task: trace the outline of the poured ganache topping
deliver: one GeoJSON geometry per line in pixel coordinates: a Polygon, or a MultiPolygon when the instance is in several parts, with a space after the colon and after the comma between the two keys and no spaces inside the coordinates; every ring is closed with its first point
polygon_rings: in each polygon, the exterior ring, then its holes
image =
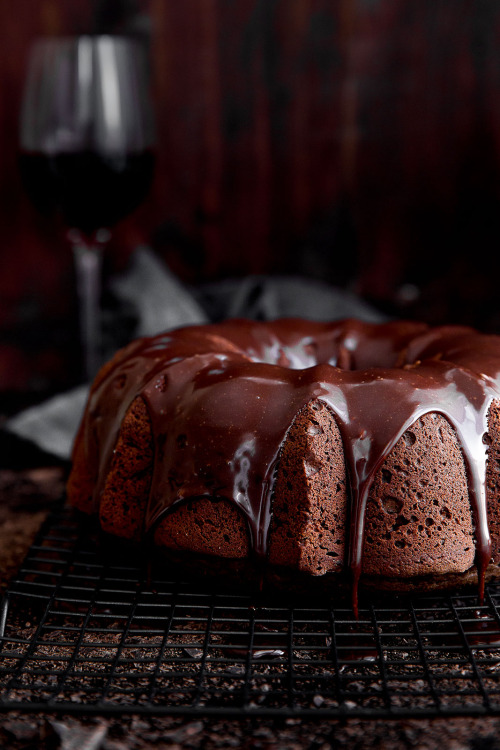
{"type": "Polygon", "coordinates": [[[143,397],[150,415],[154,442],[154,467],[145,527],[150,531],[165,513],[187,498],[205,497],[224,498],[234,502],[247,520],[252,550],[263,559],[267,555],[275,469],[286,434],[299,410],[315,398],[325,402],[335,414],[342,435],[351,489],[350,527],[347,562],[353,573],[354,602],[361,570],[365,508],[374,474],[407,428],[424,413],[438,412],[448,419],[459,437],[467,469],[470,498],[476,529],[476,562],[482,589],[491,551],[486,514],[485,482],[487,415],[492,401],[500,397],[500,339],[463,327],[432,328],[415,322],[393,322],[379,325],[350,320],[331,323],[313,323],[293,318],[264,323],[237,319],[216,325],[190,327],[134,342],[118,354],[97,378],[91,393],[86,419],[93,419],[93,430],[87,429],[87,440],[97,442],[100,452],[95,502],[99,501],[123,417],[136,397],[143,397]]]}

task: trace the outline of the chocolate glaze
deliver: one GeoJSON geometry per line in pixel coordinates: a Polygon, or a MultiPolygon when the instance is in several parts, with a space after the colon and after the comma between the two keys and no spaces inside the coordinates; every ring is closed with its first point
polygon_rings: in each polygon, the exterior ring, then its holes
{"type": "Polygon", "coordinates": [[[150,531],[164,514],[188,497],[224,497],[235,503],[246,519],[253,553],[264,560],[267,553],[275,469],[282,443],[298,411],[316,398],[326,402],[335,414],[342,435],[351,489],[350,525],[347,563],[353,574],[353,603],[357,610],[357,588],[361,572],[365,509],[373,476],[406,429],[424,413],[439,412],[454,426],[463,450],[476,529],[476,561],[482,594],[485,571],[491,556],[485,498],[486,449],[482,438],[487,431],[488,411],[493,400],[500,398],[500,338],[459,327],[428,328],[424,323],[398,322],[376,325],[350,320],[326,324],[289,319],[266,323],[235,320],[216,325],[192,327],[137,341],[120,352],[94,383],[87,412],[87,450],[92,453],[94,438],[100,448],[95,500],[98,505],[122,420],[134,399],[140,395],[148,406],[154,439],[154,469],[144,530],[150,531]]]}

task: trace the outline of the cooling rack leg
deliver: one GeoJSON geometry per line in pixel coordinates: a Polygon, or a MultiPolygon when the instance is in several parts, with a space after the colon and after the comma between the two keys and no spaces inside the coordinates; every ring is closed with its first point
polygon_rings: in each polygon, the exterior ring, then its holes
{"type": "Polygon", "coordinates": [[[2,599],[0,603],[0,638],[3,638],[4,636],[8,610],[9,606],[9,597],[7,593],[2,599]]]}

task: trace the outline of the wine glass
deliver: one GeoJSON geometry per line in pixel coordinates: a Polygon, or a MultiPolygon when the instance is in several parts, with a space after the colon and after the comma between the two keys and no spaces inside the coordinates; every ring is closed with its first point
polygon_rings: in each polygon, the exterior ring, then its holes
{"type": "Polygon", "coordinates": [[[146,196],[152,182],[154,159],[153,153],[154,137],[153,112],[148,92],[148,69],[143,47],[131,38],[111,36],[82,36],[41,39],[35,43],[29,57],[20,121],[20,170],[26,191],[37,208],[46,214],[59,214],[67,227],[75,264],[85,378],[92,379],[100,364],[100,304],[102,252],[110,236],[110,228],[136,208],[146,196]]]}

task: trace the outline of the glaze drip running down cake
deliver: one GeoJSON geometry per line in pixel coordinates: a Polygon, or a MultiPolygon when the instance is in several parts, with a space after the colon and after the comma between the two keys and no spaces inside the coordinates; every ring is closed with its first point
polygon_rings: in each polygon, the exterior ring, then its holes
{"type": "Polygon", "coordinates": [[[98,513],[103,531],[138,542],[150,537],[156,546],[208,567],[219,559],[227,570],[233,561],[240,570],[257,566],[268,580],[320,579],[330,586],[339,573],[350,571],[355,608],[359,579],[388,588],[442,587],[476,579],[482,592],[485,579],[496,575],[500,544],[500,526],[497,519],[500,496],[500,337],[481,334],[469,328],[453,326],[434,328],[416,322],[364,323],[353,320],[328,323],[287,319],[264,323],[242,320],[186,328],[136,341],[116,354],[96,377],[75,443],[68,492],[69,502],[86,513],[98,513]]]}

